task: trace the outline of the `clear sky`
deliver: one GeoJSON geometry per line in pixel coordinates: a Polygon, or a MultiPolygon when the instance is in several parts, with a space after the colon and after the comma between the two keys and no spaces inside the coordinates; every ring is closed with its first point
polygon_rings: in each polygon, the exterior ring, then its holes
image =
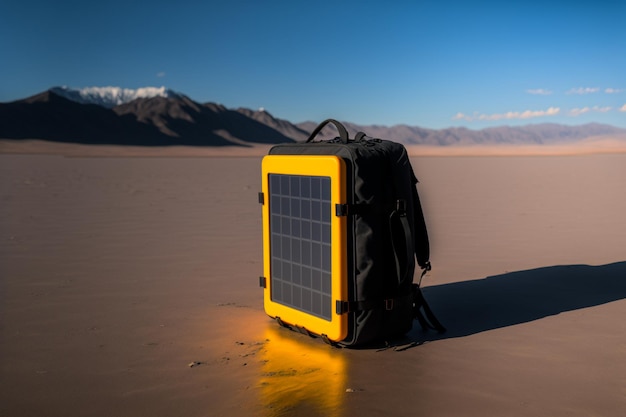
{"type": "Polygon", "coordinates": [[[296,122],[330,117],[362,124],[406,124],[432,128],[463,126],[475,129],[491,126],[550,122],[572,124],[599,122],[626,128],[626,1],[529,0],[477,1],[316,1],[308,0],[136,1],[0,0],[0,102],[16,100],[62,85],[77,88],[96,86],[130,87],[165,86],[200,102],[217,102],[229,107],[265,108],[277,117],[296,122]]]}

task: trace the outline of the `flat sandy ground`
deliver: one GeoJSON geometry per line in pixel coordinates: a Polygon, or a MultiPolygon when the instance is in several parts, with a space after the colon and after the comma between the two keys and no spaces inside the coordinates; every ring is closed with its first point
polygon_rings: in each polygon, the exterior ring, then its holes
{"type": "Polygon", "coordinates": [[[175,416],[625,416],[626,405],[626,153],[564,156],[413,157],[431,238],[433,270],[424,280],[426,299],[450,331],[441,336],[415,327],[405,340],[388,349],[335,349],[319,341],[280,328],[264,314],[258,278],[262,273],[260,186],[260,156],[190,157],[194,151],[179,152],[177,157],[138,157],[119,157],[122,150],[92,153],[63,151],[55,155],[17,154],[6,146],[0,157],[0,417],[175,416]]]}

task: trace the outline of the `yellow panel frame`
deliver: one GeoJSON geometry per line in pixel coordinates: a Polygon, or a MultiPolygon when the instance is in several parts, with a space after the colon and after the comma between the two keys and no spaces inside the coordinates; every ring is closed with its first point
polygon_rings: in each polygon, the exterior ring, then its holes
{"type": "Polygon", "coordinates": [[[346,217],[331,213],[331,303],[331,321],[323,319],[271,300],[271,284],[270,221],[269,174],[276,174],[330,177],[331,185],[331,210],[334,210],[336,204],[346,204],[345,187],[345,163],[341,157],[330,155],[268,155],[263,158],[262,165],[262,192],[266,197],[263,206],[263,247],[264,273],[266,284],[264,290],[264,305],[265,311],[269,316],[274,318],[278,317],[286,324],[302,327],[315,334],[324,335],[331,341],[340,341],[346,338],[348,330],[348,323],[347,314],[337,314],[335,307],[335,301],[344,301],[348,300],[346,252],[346,217]]]}

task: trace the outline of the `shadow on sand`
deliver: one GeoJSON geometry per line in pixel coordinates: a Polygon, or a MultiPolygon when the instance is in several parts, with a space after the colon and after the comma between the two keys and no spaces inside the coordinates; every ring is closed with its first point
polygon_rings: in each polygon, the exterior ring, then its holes
{"type": "Polygon", "coordinates": [[[439,334],[433,331],[423,332],[417,321],[408,337],[413,340],[426,341],[467,336],[486,331],[528,322],[564,312],[596,306],[626,298],[626,261],[599,266],[575,265],[545,267],[493,276],[482,279],[427,287],[423,289],[424,296],[440,321],[447,329],[447,333],[439,334]]]}

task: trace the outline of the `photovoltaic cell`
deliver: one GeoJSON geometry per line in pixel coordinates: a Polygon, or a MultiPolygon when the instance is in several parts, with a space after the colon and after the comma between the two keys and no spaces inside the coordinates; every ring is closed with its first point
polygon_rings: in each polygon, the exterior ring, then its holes
{"type": "Polygon", "coordinates": [[[330,321],[331,319],[331,177],[276,174],[269,174],[271,285],[271,300],[330,321]]]}

